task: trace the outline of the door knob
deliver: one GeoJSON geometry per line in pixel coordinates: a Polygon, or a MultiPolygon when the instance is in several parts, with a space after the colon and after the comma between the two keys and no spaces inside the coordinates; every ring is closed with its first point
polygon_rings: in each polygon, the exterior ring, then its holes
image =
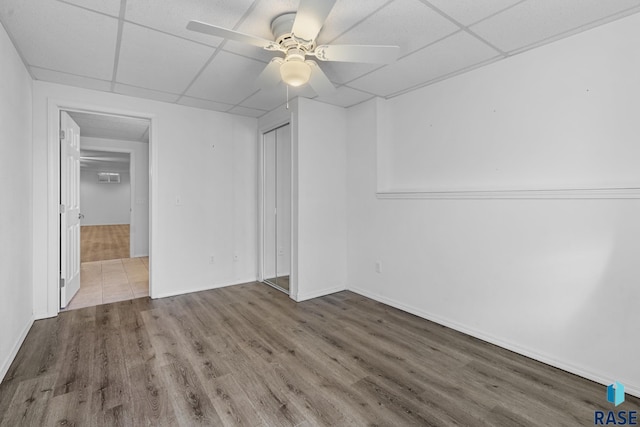
{"type": "Polygon", "coordinates": [[[84,214],[80,213],[78,215],[78,219],[82,219],[84,218],[84,214]]]}

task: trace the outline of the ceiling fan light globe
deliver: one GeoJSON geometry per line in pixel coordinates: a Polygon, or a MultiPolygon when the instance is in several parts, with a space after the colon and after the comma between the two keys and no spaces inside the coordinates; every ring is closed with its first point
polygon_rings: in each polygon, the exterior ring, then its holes
{"type": "Polygon", "coordinates": [[[301,86],[305,84],[309,81],[311,74],[311,69],[309,65],[302,61],[294,60],[290,60],[284,62],[280,67],[280,74],[283,81],[288,85],[295,87],[301,86]]]}

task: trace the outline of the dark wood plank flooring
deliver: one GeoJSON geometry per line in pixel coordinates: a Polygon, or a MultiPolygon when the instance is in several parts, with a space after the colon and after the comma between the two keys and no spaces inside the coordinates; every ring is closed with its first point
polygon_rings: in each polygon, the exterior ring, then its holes
{"type": "MultiPolygon", "coordinates": [[[[265,285],[255,283],[157,300],[142,298],[60,313],[57,318],[36,321],[0,388],[0,426],[85,426],[202,425],[283,426],[350,425],[504,426],[527,425],[552,426],[593,425],[594,410],[612,410],[606,399],[605,387],[350,292],[343,292],[297,304],[285,295],[265,285]]],[[[629,396],[617,410],[638,410],[640,400],[629,396]]]]}

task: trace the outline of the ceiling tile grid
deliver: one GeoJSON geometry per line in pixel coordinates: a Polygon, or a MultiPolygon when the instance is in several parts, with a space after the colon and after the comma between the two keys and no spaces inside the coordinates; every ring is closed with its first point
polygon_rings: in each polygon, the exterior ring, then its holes
{"type": "Polygon", "coordinates": [[[182,96],[178,101],[179,104],[192,107],[222,112],[226,112],[230,109],[234,107],[234,105],[221,103],[207,100],[190,97],[186,96],[182,96]]]}
{"type": "Polygon", "coordinates": [[[288,88],[283,83],[279,83],[278,85],[255,92],[253,95],[242,102],[241,106],[256,109],[260,109],[266,111],[270,111],[287,102],[287,99],[292,99],[296,97],[314,98],[315,93],[310,87],[306,86],[295,88],[288,88]]]}
{"type": "Polygon", "coordinates": [[[316,100],[338,106],[347,107],[361,103],[373,97],[370,93],[363,92],[346,86],[340,86],[333,94],[325,95],[315,98],[316,100]]]}
{"type": "Polygon", "coordinates": [[[91,10],[115,17],[119,17],[121,5],[121,0],[58,0],[58,1],[79,7],[91,10]]]}
{"type": "Polygon", "coordinates": [[[185,91],[195,76],[202,68],[214,52],[212,47],[196,44],[189,41],[132,24],[124,23],[117,75],[116,81],[153,90],[159,90],[174,93],[181,93],[185,91]]]}
{"type": "Polygon", "coordinates": [[[491,16],[526,0],[493,0],[489,1],[467,0],[429,0],[424,2],[430,5],[436,10],[440,11],[461,24],[467,26],[491,16]]]}
{"type": "Polygon", "coordinates": [[[460,28],[433,10],[417,0],[396,0],[376,12],[356,27],[343,34],[331,43],[336,44],[359,44],[382,45],[395,45],[400,47],[400,57],[405,55],[459,30],[460,28]]]}
{"type": "Polygon", "coordinates": [[[267,64],[253,59],[222,51],[216,55],[187,91],[186,95],[203,99],[209,99],[235,105],[255,92],[254,81],[267,64]]]}
{"type": "Polygon", "coordinates": [[[455,34],[416,52],[361,78],[349,83],[348,86],[357,89],[387,97],[419,85],[465,69],[499,56],[497,51],[465,32],[459,32],[455,34]]]}
{"type": "Polygon", "coordinates": [[[29,68],[35,79],[71,86],[79,87],[87,89],[102,91],[110,91],[112,86],[111,81],[95,79],[83,76],[80,76],[62,72],[50,70],[33,66],[29,68]]]}
{"type": "MultiPolygon", "coordinates": [[[[277,15],[298,10],[299,0],[1,0],[0,19],[34,79],[242,115],[257,117],[287,102],[285,85],[258,90],[253,83],[272,57],[284,55],[280,52],[269,52],[257,47],[187,30],[188,20],[198,20],[272,40],[270,24],[277,15]]],[[[640,0],[370,0],[364,2],[337,0],[317,38],[318,44],[392,44],[401,47],[400,59],[388,65],[318,61],[323,71],[338,88],[334,93],[318,97],[320,101],[344,107],[354,105],[374,96],[391,97],[618,18],[640,12],[640,0]]],[[[315,92],[307,86],[289,90],[289,96],[317,97],[315,92]]]]}
{"type": "Polygon", "coordinates": [[[265,110],[261,110],[244,107],[240,106],[237,106],[227,112],[234,114],[242,115],[257,118],[265,114],[266,112],[265,110]]]}
{"type": "Polygon", "coordinates": [[[156,91],[140,87],[128,85],[120,83],[113,84],[113,92],[118,93],[124,95],[148,99],[171,103],[176,102],[180,95],[166,92],[156,91]]]}
{"type": "Polygon", "coordinates": [[[511,52],[539,44],[565,33],[572,33],[599,20],[605,19],[611,15],[636,7],[640,6],[640,0],[544,0],[527,0],[470,27],[471,30],[499,48],[507,52],[511,52]]]}
{"type": "Polygon", "coordinates": [[[28,66],[34,66],[81,76],[106,80],[111,80],[113,71],[118,21],[113,18],[64,3],[52,0],[1,0],[0,5],[0,14],[2,22],[14,41],[18,43],[17,47],[28,66]]]}
{"type": "Polygon", "coordinates": [[[218,46],[223,39],[217,37],[209,36],[187,30],[186,25],[191,20],[198,20],[229,28],[233,28],[253,4],[251,0],[133,0],[126,0],[126,6],[125,19],[130,22],[136,23],[187,39],[197,41],[212,46],[218,46]]]}

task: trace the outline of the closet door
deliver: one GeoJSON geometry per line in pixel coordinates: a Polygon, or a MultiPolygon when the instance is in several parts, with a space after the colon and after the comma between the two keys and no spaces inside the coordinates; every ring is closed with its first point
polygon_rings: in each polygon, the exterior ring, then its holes
{"type": "Polygon", "coordinates": [[[277,267],[276,285],[284,290],[289,291],[289,280],[291,264],[291,137],[290,124],[276,129],[276,236],[277,254],[276,269],[277,267]]]}
{"type": "Polygon", "coordinates": [[[276,219],[277,187],[276,131],[275,130],[263,135],[263,170],[264,174],[263,183],[263,246],[262,250],[263,254],[262,258],[263,262],[263,280],[268,283],[275,285],[276,283],[277,269],[276,265],[277,257],[277,243],[276,239],[277,227],[276,219]]]}

